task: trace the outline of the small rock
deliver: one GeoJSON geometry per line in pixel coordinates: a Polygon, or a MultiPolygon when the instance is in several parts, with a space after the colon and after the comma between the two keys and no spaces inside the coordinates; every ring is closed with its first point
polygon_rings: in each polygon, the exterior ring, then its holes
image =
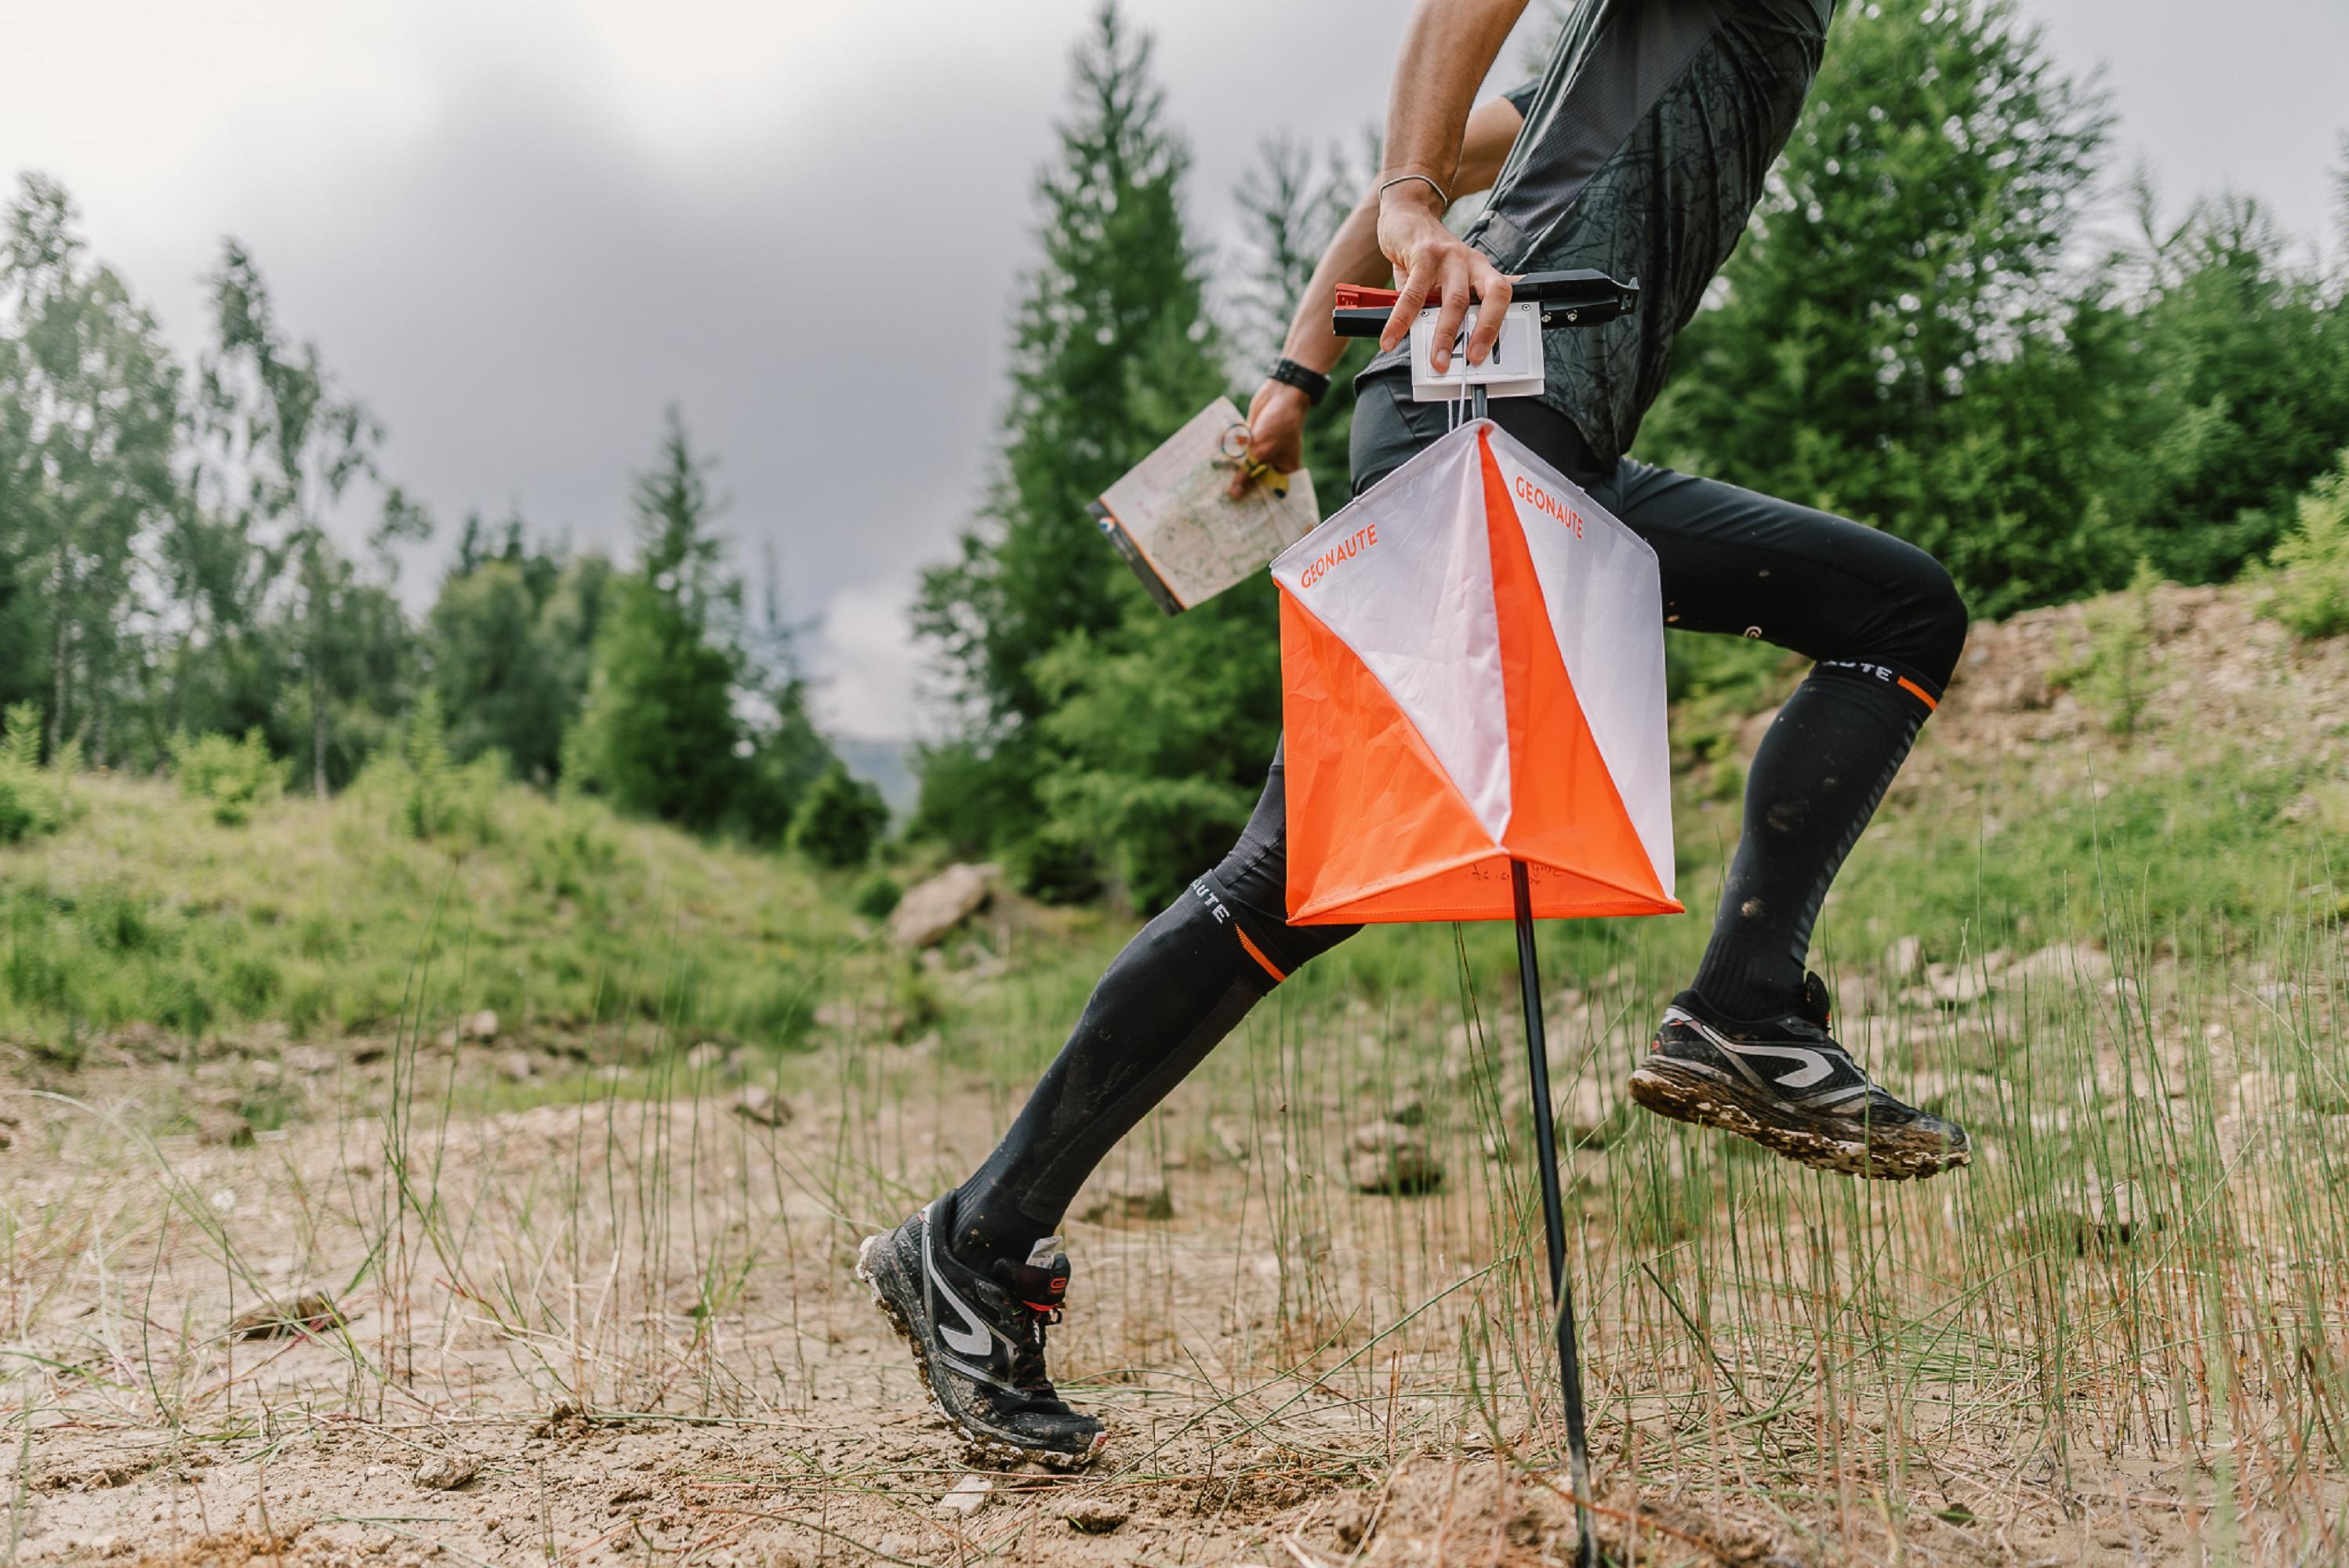
{"type": "Polygon", "coordinates": [[[724,1047],[713,1041],[704,1041],[698,1044],[685,1054],[685,1063],[688,1068],[697,1072],[704,1072],[711,1070],[726,1060],[727,1054],[724,1047]]]}
{"type": "Polygon", "coordinates": [[[1880,961],[1880,967],[1889,981],[1906,981],[1917,978],[1923,968],[1922,941],[1915,935],[1903,935],[1886,946],[1880,961]]]}
{"type": "Polygon", "coordinates": [[[615,1511],[628,1506],[650,1501],[655,1496],[650,1487],[633,1483],[620,1487],[607,1499],[607,1511],[615,1511]]]}
{"type": "Polygon", "coordinates": [[[936,1502],[936,1511],[941,1513],[968,1517],[976,1513],[990,1501],[995,1486],[991,1478],[975,1473],[967,1473],[936,1502]]]}
{"type": "Polygon", "coordinates": [[[330,1297],[320,1291],[300,1295],[290,1306],[281,1307],[270,1303],[249,1309],[233,1319],[228,1329],[230,1338],[247,1341],[323,1333],[344,1320],[330,1297]]]}
{"type": "Polygon", "coordinates": [[[1395,1105],[1389,1117],[1390,1120],[1399,1125],[1414,1128],[1424,1126],[1428,1114],[1424,1100],[1415,1093],[1402,1097],[1395,1105]]]}
{"type": "Polygon", "coordinates": [[[738,1114],[757,1124],[776,1129],[789,1125],[795,1114],[791,1102],[765,1086],[753,1083],[743,1085],[736,1109],[738,1114]]]}
{"type": "Polygon", "coordinates": [[[1234,1164],[1246,1164],[1250,1157],[1245,1127],[1237,1119],[1218,1116],[1210,1119],[1209,1130],[1220,1151],[1234,1164]]]}
{"type": "Polygon", "coordinates": [[[496,1068],[500,1075],[509,1081],[516,1083],[527,1082],[535,1073],[535,1067],[530,1056],[522,1050],[510,1049],[498,1053],[495,1062],[496,1068]]]}
{"type": "Polygon", "coordinates": [[[2114,965],[2106,954],[2085,944],[2059,943],[2042,949],[2008,966],[1996,979],[2000,988],[2025,987],[2041,992],[2078,986],[2096,989],[2114,977],[2114,965]]]}
{"type": "Polygon", "coordinates": [[[1926,965],[1924,983],[1902,992],[1900,999],[1905,1006],[1920,1010],[1962,1007],[1986,996],[1996,985],[2004,966],[1983,960],[1954,965],[1937,963],[1926,965]]]}
{"type": "Polygon", "coordinates": [[[1112,1176],[1103,1181],[1093,1202],[1081,1212],[1080,1218],[1093,1222],[1125,1220],[1162,1221],[1173,1218],[1175,1212],[1167,1183],[1161,1176],[1116,1177],[1112,1176]]]}
{"type": "Polygon", "coordinates": [[[1347,1163],[1350,1181],[1357,1190],[1374,1193],[1408,1194],[1430,1191],[1441,1184],[1444,1171],[1441,1162],[1418,1130],[1392,1122],[1376,1122],[1356,1129],[1351,1138],[1354,1151],[1347,1163]]]}
{"type": "Polygon", "coordinates": [[[1127,1522],[1131,1511],[1124,1504],[1104,1497],[1079,1497],[1063,1503],[1057,1511],[1060,1518],[1074,1532],[1084,1534],[1105,1534],[1112,1532],[1127,1522]]]}
{"type": "Polygon", "coordinates": [[[542,1439],[558,1436],[568,1430],[584,1429],[588,1424],[588,1418],[583,1408],[575,1402],[561,1401],[548,1414],[533,1426],[530,1435],[533,1439],[542,1439]]]}
{"type": "Polygon", "coordinates": [[[254,1141],[254,1130],[251,1122],[241,1111],[223,1106],[205,1106],[192,1111],[191,1118],[195,1126],[199,1140],[204,1144],[240,1147],[250,1145],[254,1141]]]}
{"type": "Polygon", "coordinates": [[[989,901],[999,872],[995,865],[958,863],[907,890],[887,923],[893,939],[901,947],[916,950],[929,947],[939,942],[989,901]]]}
{"type": "Polygon", "coordinates": [[[415,1473],[415,1484],[421,1490],[431,1491],[455,1491],[468,1485],[478,1474],[478,1464],[469,1456],[456,1451],[429,1457],[419,1465],[415,1473]]]}
{"type": "Polygon", "coordinates": [[[486,1043],[496,1039],[500,1032],[500,1016],[494,1010],[483,1009],[468,1015],[460,1020],[458,1026],[458,1037],[463,1040],[486,1043]]]}
{"type": "Polygon", "coordinates": [[[2025,1245],[2048,1244],[2085,1253],[2093,1249],[2127,1244],[2139,1235],[2160,1230],[2165,1221],[2136,1182],[2123,1181],[2108,1189],[2093,1188],[2069,1198],[2051,1195],[2038,1212],[2019,1216],[2010,1226],[2011,1238],[2025,1245]]]}
{"type": "Polygon", "coordinates": [[[1000,977],[1009,971],[1009,962],[983,943],[974,941],[963,944],[957,954],[958,964],[955,973],[965,984],[975,985],[1000,977]]]}

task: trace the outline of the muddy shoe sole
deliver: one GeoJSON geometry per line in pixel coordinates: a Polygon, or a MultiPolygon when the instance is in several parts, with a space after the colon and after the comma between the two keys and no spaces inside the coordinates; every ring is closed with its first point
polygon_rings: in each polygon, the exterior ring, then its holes
{"type": "Polygon", "coordinates": [[[1909,1126],[1870,1125],[1802,1115],[1745,1086],[1724,1081],[1676,1058],[1657,1054],[1634,1072],[1629,1083],[1632,1099],[1647,1109],[1676,1120],[1714,1128],[1748,1140],[1777,1154],[1813,1168],[1878,1180],[1899,1181],[1928,1178],[1971,1161],[1970,1142],[1962,1130],[1946,1123],[1909,1126]]]}
{"type": "Polygon", "coordinates": [[[1028,1461],[1063,1470],[1081,1470],[1098,1457],[1107,1444],[1107,1430],[1100,1431],[1086,1452],[1076,1454],[1023,1445],[1012,1435],[984,1427],[956,1412],[940,1395],[933,1377],[928,1352],[912,1324],[911,1308],[895,1299],[901,1281],[884,1251],[890,1237],[884,1233],[866,1237],[861,1244],[854,1274],[872,1290],[874,1301],[911,1352],[916,1369],[932,1406],[948,1421],[973,1460],[1008,1470],[1028,1461]]]}

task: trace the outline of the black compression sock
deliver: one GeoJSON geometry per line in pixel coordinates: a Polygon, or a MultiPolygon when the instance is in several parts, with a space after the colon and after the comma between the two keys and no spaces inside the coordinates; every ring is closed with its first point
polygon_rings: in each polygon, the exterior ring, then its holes
{"type": "Polygon", "coordinates": [[[1264,948],[1240,933],[1236,913],[1214,880],[1204,876],[1134,937],[1100,980],[1067,1044],[1048,1068],[1006,1136],[986,1162],[958,1191],[953,1251],[962,1262],[985,1273],[999,1257],[1022,1262],[1037,1241],[1057,1231],[1080,1186],[1111,1148],[1181,1081],[1278,981],[1264,948]]]}
{"type": "Polygon", "coordinates": [[[1938,691],[1909,674],[1875,664],[1821,663],[1784,706],[1754,758],[1747,781],[1743,830],[1707,951],[1692,987],[1714,1009],[1731,1018],[1761,1019],[1798,1008],[1813,925],[1826,891],[1938,700],[1938,691]]]}

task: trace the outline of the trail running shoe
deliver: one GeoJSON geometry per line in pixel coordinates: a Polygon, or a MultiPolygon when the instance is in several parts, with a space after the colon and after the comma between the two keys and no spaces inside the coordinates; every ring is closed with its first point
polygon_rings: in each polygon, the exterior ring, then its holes
{"type": "Polygon", "coordinates": [[[1667,1009],[1648,1057],[1630,1078],[1630,1094],[1641,1106],[1669,1118],[1727,1130],[1807,1166],[1889,1181],[1929,1177],[1970,1161],[1970,1140],[1963,1128],[1904,1104],[1875,1083],[1829,1032],[1832,1005],[1818,976],[1806,974],[1802,1007],[1775,1019],[1749,1023],[1723,1019],[1693,991],[1682,991],[1667,1009]]]}
{"type": "Polygon", "coordinates": [[[944,1241],[952,1235],[955,1195],[948,1192],[892,1231],[864,1239],[855,1270],[915,1353],[916,1368],[940,1408],[978,1456],[1009,1465],[1028,1460],[1067,1470],[1088,1464],[1107,1441],[1101,1421],[1074,1410],[1059,1397],[1045,1370],[1045,1329],[1058,1319],[1071,1268],[1054,1236],[1038,1243],[1025,1265],[998,1260],[989,1277],[961,1264],[944,1241]]]}

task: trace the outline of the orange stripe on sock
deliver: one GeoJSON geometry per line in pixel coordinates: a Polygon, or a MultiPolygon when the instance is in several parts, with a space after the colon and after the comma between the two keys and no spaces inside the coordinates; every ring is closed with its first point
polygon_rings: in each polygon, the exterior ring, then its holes
{"type": "Polygon", "coordinates": [[[1250,939],[1244,931],[1235,924],[1233,930],[1241,946],[1277,983],[1283,982],[1287,977],[1286,974],[1273,964],[1260,949],[1250,939]]]}
{"type": "Polygon", "coordinates": [[[1904,676],[1896,677],[1898,685],[1924,703],[1930,711],[1937,711],[1938,705],[1935,699],[1917,684],[1904,676]]]}

